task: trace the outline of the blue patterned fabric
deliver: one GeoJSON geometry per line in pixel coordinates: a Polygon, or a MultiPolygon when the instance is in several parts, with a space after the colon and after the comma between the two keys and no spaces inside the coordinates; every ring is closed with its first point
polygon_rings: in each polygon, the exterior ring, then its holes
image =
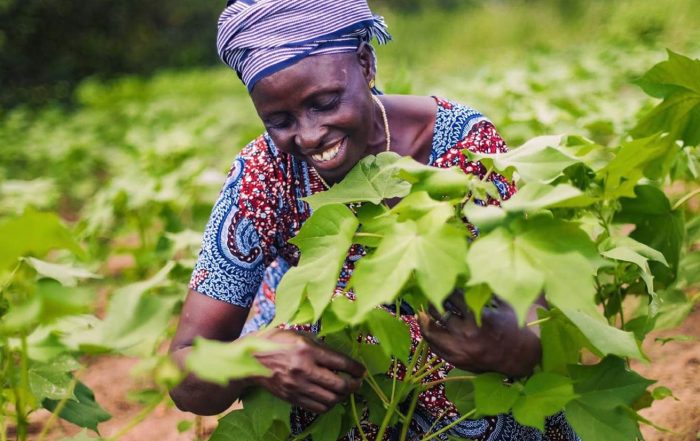
{"type": "Polygon", "coordinates": [[[250,91],[259,80],[288,66],[310,55],[338,53],[356,50],[361,41],[370,42],[374,37],[381,45],[391,39],[382,17],[373,15],[365,0],[239,0],[230,2],[219,18],[218,26],[217,47],[220,58],[235,71],[250,91]]]}

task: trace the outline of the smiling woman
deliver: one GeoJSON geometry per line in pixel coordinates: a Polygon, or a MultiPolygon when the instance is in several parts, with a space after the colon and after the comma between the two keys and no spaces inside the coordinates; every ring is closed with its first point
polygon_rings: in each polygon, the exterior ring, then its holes
{"type": "MultiPolygon", "coordinates": [[[[299,251],[291,242],[312,212],[304,199],[340,181],[364,157],[389,150],[435,167],[454,167],[492,181],[505,200],[516,191],[500,174],[489,173],[477,162],[470,162],[462,152],[465,148],[480,153],[500,153],[507,149],[491,122],[474,109],[437,97],[381,95],[374,87],[376,63],[370,40],[388,41],[389,36],[382,18],[372,15],[364,0],[302,0],[298,1],[250,0],[229,3],[219,22],[218,50],[223,60],[235,70],[244,83],[267,131],[245,147],[235,161],[208,222],[171,352],[182,366],[197,336],[229,342],[258,330],[274,318],[276,288],[285,272],[299,261],[299,251]]],[[[309,326],[287,326],[260,334],[271,341],[290,343],[281,350],[257,354],[257,359],[273,373],[270,377],[231,381],[225,388],[205,382],[191,375],[171,393],[179,408],[201,414],[216,414],[226,409],[247,387],[260,386],[295,405],[291,424],[298,434],[316,417],[360,388],[365,368],[347,355],[331,350],[315,337],[322,324],[309,326]]],[[[456,297],[451,318],[414,313],[408,305],[399,312],[402,320],[409,326],[414,344],[426,339],[435,368],[422,380],[427,384],[444,377],[454,367],[476,372],[499,372],[512,377],[529,375],[539,361],[541,350],[538,336],[532,330],[519,327],[510,306],[500,301],[484,316],[482,326],[478,328],[462,299],[456,297]]],[[[402,432],[412,439],[445,428],[436,438],[446,440],[448,435],[481,440],[578,440],[561,414],[548,419],[544,433],[518,424],[509,414],[464,421],[446,397],[442,383],[421,393],[407,431],[398,426],[385,431],[364,420],[362,434],[351,431],[342,439],[392,439],[402,432]]],[[[357,261],[365,254],[361,246],[352,245],[338,278],[334,295],[354,298],[353,291],[345,289],[357,261]]]]}

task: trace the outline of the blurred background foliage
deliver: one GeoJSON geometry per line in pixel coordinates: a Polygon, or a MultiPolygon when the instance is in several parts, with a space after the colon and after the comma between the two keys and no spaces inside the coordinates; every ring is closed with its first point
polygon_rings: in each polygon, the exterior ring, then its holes
{"type": "MultiPolygon", "coordinates": [[[[214,51],[215,23],[224,2],[205,2],[193,0],[170,0],[167,4],[132,0],[95,0],[88,2],[69,0],[0,0],[0,105],[39,104],[52,100],[71,101],[73,88],[86,77],[106,79],[123,74],[150,74],[160,69],[215,65],[219,62],[214,51]]],[[[682,44],[692,26],[698,27],[700,2],[692,0],[662,1],[506,0],[370,0],[371,7],[391,17],[392,30],[405,41],[410,37],[413,49],[403,60],[407,65],[419,60],[435,48],[435,41],[453,41],[450,47],[437,48],[440,55],[446,54],[463,43],[470,53],[483,56],[485,49],[496,51],[490,57],[501,57],[501,50],[553,49],[592,38],[604,38],[623,43],[652,45],[660,41],[682,44]],[[485,43],[479,36],[488,36],[485,43]]]]}

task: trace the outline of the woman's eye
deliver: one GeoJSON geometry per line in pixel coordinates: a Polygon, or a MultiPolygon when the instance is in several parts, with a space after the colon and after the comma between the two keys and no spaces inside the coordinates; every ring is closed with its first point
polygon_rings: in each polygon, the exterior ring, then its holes
{"type": "Polygon", "coordinates": [[[281,119],[279,120],[268,121],[264,124],[269,128],[274,129],[282,129],[286,128],[290,126],[290,124],[289,120],[285,119],[281,119]]]}
{"type": "Polygon", "coordinates": [[[332,110],[336,108],[339,102],[339,101],[338,97],[326,100],[317,102],[314,106],[315,110],[323,111],[327,111],[332,110]]]}

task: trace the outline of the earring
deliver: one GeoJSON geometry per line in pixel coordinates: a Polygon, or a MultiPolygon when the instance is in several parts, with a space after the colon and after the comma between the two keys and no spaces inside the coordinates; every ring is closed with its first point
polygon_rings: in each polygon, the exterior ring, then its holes
{"type": "Polygon", "coordinates": [[[375,85],[375,80],[373,79],[371,79],[369,83],[369,89],[373,89],[375,85]]]}

